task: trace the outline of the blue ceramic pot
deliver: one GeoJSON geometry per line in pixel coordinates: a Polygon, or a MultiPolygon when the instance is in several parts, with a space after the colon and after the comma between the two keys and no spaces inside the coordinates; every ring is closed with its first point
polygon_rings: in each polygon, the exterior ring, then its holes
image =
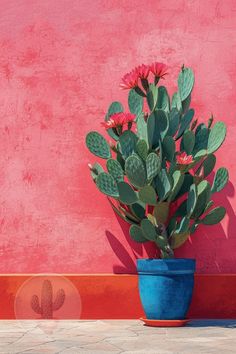
{"type": "Polygon", "coordinates": [[[194,283],[195,261],[194,259],[139,259],[137,262],[137,267],[139,279],[139,291],[141,300],[147,319],[166,320],[180,320],[185,318],[191,302],[194,283]]]}

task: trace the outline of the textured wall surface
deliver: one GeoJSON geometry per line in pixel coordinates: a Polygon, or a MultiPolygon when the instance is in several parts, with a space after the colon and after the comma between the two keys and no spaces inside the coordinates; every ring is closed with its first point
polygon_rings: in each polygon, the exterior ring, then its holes
{"type": "Polygon", "coordinates": [[[211,0],[148,0],[144,1],[106,0],[0,0],[0,135],[0,273],[25,272],[90,273],[135,272],[135,257],[153,253],[152,249],[143,249],[132,242],[127,235],[127,226],[115,217],[107,201],[96,189],[90,178],[86,163],[95,161],[83,144],[85,135],[90,129],[102,130],[100,124],[110,101],[120,100],[126,103],[126,93],[119,90],[120,77],[139,63],[148,63],[155,60],[167,63],[171,68],[167,83],[172,93],[175,88],[173,82],[182,63],[193,68],[196,75],[196,83],[193,95],[193,106],[200,121],[209,118],[212,111],[216,119],[227,121],[228,127],[228,137],[223,147],[218,153],[218,164],[229,168],[231,181],[224,193],[214,198],[227,207],[227,215],[221,225],[209,228],[201,228],[186,245],[175,253],[180,257],[197,257],[198,271],[203,273],[236,272],[236,222],[233,210],[236,202],[233,182],[236,176],[235,142],[236,138],[236,2],[232,0],[221,1],[211,0]]]}

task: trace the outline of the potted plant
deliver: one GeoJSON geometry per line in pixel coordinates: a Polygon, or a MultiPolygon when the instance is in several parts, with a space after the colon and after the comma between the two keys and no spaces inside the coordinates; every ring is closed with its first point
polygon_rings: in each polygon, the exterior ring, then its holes
{"type": "Polygon", "coordinates": [[[215,153],[222,144],[226,135],[226,125],[220,121],[213,124],[213,116],[205,123],[199,123],[194,117],[194,110],[190,108],[192,91],[194,84],[194,75],[191,69],[183,66],[178,76],[178,89],[173,95],[171,101],[166,87],[160,84],[167,75],[167,66],[156,62],[150,65],[140,65],[122,78],[121,88],[129,90],[128,99],[129,112],[125,112],[121,102],[112,102],[102,124],[113,141],[110,145],[101,134],[95,131],[89,132],[86,137],[86,144],[91,153],[107,161],[103,166],[97,163],[89,165],[92,177],[99,190],[106,195],[113,209],[119,216],[130,224],[129,232],[132,239],[140,243],[152,241],[160,251],[160,259],[139,259],[137,263],[140,296],[147,320],[168,320],[172,323],[177,320],[184,320],[191,301],[194,281],[195,259],[174,259],[174,250],[182,245],[195,231],[199,225],[211,225],[219,223],[225,217],[225,209],[221,206],[214,207],[212,195],[222,190],[228,182],[228,170],[223,167],[216,170],[212,185],[207,179],[213,170],[216,162],[215,153]]]}

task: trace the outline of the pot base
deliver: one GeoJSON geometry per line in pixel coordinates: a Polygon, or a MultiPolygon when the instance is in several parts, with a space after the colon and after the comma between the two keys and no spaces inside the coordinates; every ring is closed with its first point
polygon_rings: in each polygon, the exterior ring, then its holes
{"type": "Polygon", "coordinates": [[[189,319],[179,320],[155,320],[144,318],[140,318],[141,322],[142,320],[146,326],[157,327],[180,327],[185,325],[190,321],[189,319]]]}

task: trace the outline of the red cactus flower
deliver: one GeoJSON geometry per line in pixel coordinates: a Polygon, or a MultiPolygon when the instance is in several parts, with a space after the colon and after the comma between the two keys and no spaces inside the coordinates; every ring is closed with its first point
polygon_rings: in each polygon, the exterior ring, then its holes
{"type": "Polygon", "coordinates": [[[135,119],[136,116],[134,114],[130,113],[123,113],[123,124],[133,123],[135,119]]]}
{"type": "Polygon", "coordinates": [[[153,63],[149,66],[150,70],[155,76],[155,77],[159,78],[163,78],[167,73],[167,65],[162,63],[156,62],[153,63]]]}
{"type": "Polygon", "coordinates": [[[112,115],[111,115],[109,119],[106,121],[101,123],[101,125],[107,129],[114,128],[116,128],[118,126],[122,126],[123,124],[123,118],[122,113],[116,113],[112,115]]]}
{"type": "Polygon", "coordinates": [[[142,64],[135,68],[137,75],[140,79],[147,79],[150,71],[150,69],[148,65],[142,64]]]}
{"type": "Polygon", "coordinates": [[[138,75],[137,70],[133,69],[130,73],[125,74],[122,79],[122,82],[120,84],[120,88],[123,89],[130,89],[134,88],[138,86],[138,80],[139,76],[138,75]]]}
{"type": "Polygon", "coordinates": [[[193,158],[192,155],[187,155],[186,152],[183,152],[179,155],[177,155],[176,160],[177,160],[177,164],[184,165],[188,165],[192,163],[193,162],[193,158]]]}
{"type": "Polygon", "coordinates": [[[134,114],[121,112],[120,113],[116,113],[110,116],[109,120],[101,123],[106,129],[121,127],[122,127],[126,124],[131,124],[134,122],[135,116],[134,114]]]}

